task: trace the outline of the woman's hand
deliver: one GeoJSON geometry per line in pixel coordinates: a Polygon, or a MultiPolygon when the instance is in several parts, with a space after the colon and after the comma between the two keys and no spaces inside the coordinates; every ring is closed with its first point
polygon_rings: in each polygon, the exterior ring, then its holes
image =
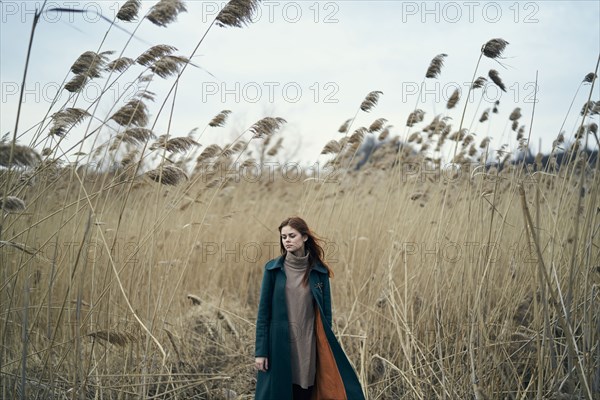
{"type": "Polygon", "coordinates": [[[258,371],[266,372],[268,369],[268,358],[264,357],[256,357],[255,360],[255,366],[258,371]]]}

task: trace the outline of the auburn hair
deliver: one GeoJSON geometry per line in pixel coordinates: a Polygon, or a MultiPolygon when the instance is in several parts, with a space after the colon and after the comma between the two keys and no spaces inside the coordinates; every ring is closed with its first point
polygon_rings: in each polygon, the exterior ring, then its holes
{"type": "Polygon", "coordinates": [[[281,236],[281,231],[286,225],[298,231],[302,235],[308,237],[304,244],[305,248],[308,252],[308,266],[304,275],[303,280],[305,286],[308,282],[309,274],[314,266],[319,263],[326,268],[329,278],[334,276],[332,269],[324,262],[324,251],[321,243],[324,241],[316,235],[313,231],[311,231],[306,222],[302,218],[295,216],[287,218],[281,222],[278,229],[280,234],[279,238],[280,244],[281,255],[285,257],[287,251],[284,246],[281,236]]]}

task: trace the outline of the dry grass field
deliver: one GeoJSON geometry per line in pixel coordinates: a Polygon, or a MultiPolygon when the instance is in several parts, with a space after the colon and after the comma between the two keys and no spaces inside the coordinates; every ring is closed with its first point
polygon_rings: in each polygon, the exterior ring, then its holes
{"type": "MultiPolygon", "coordinates": [[[[597,141],[597,124],[589,119],[600,106],[592,101],[585,109],[575,141],[569,145],[559,136],[549,163],[542,165],[539,156],[530,169],[513,162],[516,151],[488,152],[486,140],[476,142],[463,121],[453,127],[439,116],[427,125],[418,109],[408,117],[405,137],[390,137],[386,121],[378,120],[369,127],[353,126],[352,120],[339,129],[342,139],[328,143],[323,152],[332,158],[316,175],[304,168],[274,167],[278,151],[286,146],[283,118],[267,117],[252,125],[227,147],[203,143],[195,131],[185,138],[154,134],[146,105],[155,95],[144,91],[125,104],[119,103],[103,123],[113,133],[74,162],[66,163],[60,141],[75,127],[84,127],[95,110],[69,105],[45,118],[30,146],[5,137],[0,145],[0,184],[2,213],[0,223],[0,398],[11,399],[253,399],[255,318],[264,263],[279,254],[277,225],[287,216],[301,215],[325,242],[326,259],[336,275],[332,281],[334,331],[355,367],[369,399],[600,399],[600,162],[590,163],[584,150],[597,141]],[[359,170],[360,147],[368,137],[381,144],[359,170]],[[453,149],[451,163],[432,156],[444,142],[453,149]],[[552,162],[561,150],[571,159],[559,167],[552,162]],[[503,161],[503,168],[488,165],[492,160],[503,161]]],[[[173,55],[171,48],[155,46],[136,59],[88,51],[70,68],[75,77],[64,88],[75,95],[89,79],[135,67],[147,67],[139,80],[170,78],[175,82],[187,64],[187,58],[173,55]]],[[[244,26],[252,1],[233,0],[215,20],[224,26],[244,26]]],[[[182,5],[178,0],[161,0],[145,20],[166,25],[178,8],[159,8],[160,4],[182,5]]],[[[507,45],[495,38],[482,49],[482,56],[496,58],[507,45]]],[[[371,91],[358,107],[357,114],[376,107],[380,93],[371,91]]],[[[128,1],[118,19],[133,20],[139,1],[128,1]]],[[[205,124],[214,130],[227,124],[227,110],[205,124]]],[[[444,62],[437,56],[426,76],[435,79],[444,62]]],[[[512,128],[521,144],[527,147],[527,134],[512,128]]],[[[472,90],[481,90],[482,82],[474,76],[472,90]]],[[[593,87],[597,75],[589,74],[586,83],[593,87]]],[[[84,137],[95,135],[88,125],[84,137]]]]}

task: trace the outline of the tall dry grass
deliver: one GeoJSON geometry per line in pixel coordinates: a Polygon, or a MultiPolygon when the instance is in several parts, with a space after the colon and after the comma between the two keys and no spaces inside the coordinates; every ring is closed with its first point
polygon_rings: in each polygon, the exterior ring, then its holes
{"type": "MultiPolygon", "coordinates": [[[[277,224],[288,215],[301,215],[325,240],[326,258],[336,275],[332,282],[335,332],[354,365],[369,399],[596,399],[600,390],[600,318],[599,164],[586,159],[589,138],[597,138],[597,125],[588,118],[598,113],[598,103],[591,101],[596,74],[585,76],[591,87],[574,144],[566,147],[561,133],[547,165],[537,158],[533,171],[516,162],[507,147],[490,154],[488,138],[476,144],[472,127],[464,124],[468,102],[464,101],[459,129],[453,132],[448,112],[423,125],[425,112],[417,109],[408,116],[403,137],[393,136],[387,120],[380,117],[367,127],[354,127],[358,114],[375,109],[382,91],[370,92],[340,129],[344,137],[326,144],[331,174],[294,173],[265,167],[285,146],[283,117],[266,117],[251,125],[226,147],[202,142],[204,131],[225,126],[230,110],[221,111],[201,132],[193,131],[186,137],[154,134],[157,119],[172,120],[179,79],[213,25],[238,28],[248,23],[255,1],[233,0],[212,23],[189,57],[176,55],[172,45],[153,46],[137,58],[106,52],[101,44],[96,51],[86,51],[71,65],[72,78],[63,87],[74,95],[65,105],[52,104],[29,146],[18,143],[18,122],[12,139],[0,142],[0,187],[3,191],[0,239],[0,389],[2,398],[51,399],[237,399],[254,397],[254,323],[264,263],[279,254],[277,224]],[[117,100],[106,117],[97,115],[97,103],[80,107],[76,93],[91,79],[106,78],[105,92],[130,67],[139,72],[138,81],[150,85],[153,79],[172,78],[174,82],[153,122],[147,108],[158,96],[146,87],[130,101],[117,100]],[[366,137],[380,144],[360,170],[356,170],[366,137]],[[80,126],[84,136],[71,150],[62,147],[62,140],[80,126]],[[79,149],[76,163],[66,164],[64,154],[79,149]],[[442,155],[449,144],[452,166],[446,169],[442,155]],[[569,162],[557,167],[561,146],[569,162]]],[[[116,18],[168,26],[186,7],[180,0],[161,0],[142,17],[140,1],[128,0],[116,18]]],[[[508,43],[494,38],[482,47],[469,91],[485,88],[486,78],[475,78],[483,57],[498,59],[508,43]]],[[[515,110],[508,119],[522,149],[530,142],[518,127],[521,114],[515,110]]],[[[446,54],[438,55],[427,70],[426,79],[438,79],[446,54]]],[[[456,93],[447,110],[469,97],[456,93]]],[[[488,74],[495,84],[503,85],[496,70],[488,74]]]]}

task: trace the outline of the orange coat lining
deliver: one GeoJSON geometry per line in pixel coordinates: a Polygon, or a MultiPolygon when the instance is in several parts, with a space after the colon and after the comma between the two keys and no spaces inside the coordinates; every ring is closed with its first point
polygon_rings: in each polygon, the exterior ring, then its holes
{"type": "Polygon", "coordinates": [[[317,359],[315,383],[312,396],[312,400],[347,400],[344,384],[325,333],[319,309],[315,306],[315,327],[317,359]]]}

